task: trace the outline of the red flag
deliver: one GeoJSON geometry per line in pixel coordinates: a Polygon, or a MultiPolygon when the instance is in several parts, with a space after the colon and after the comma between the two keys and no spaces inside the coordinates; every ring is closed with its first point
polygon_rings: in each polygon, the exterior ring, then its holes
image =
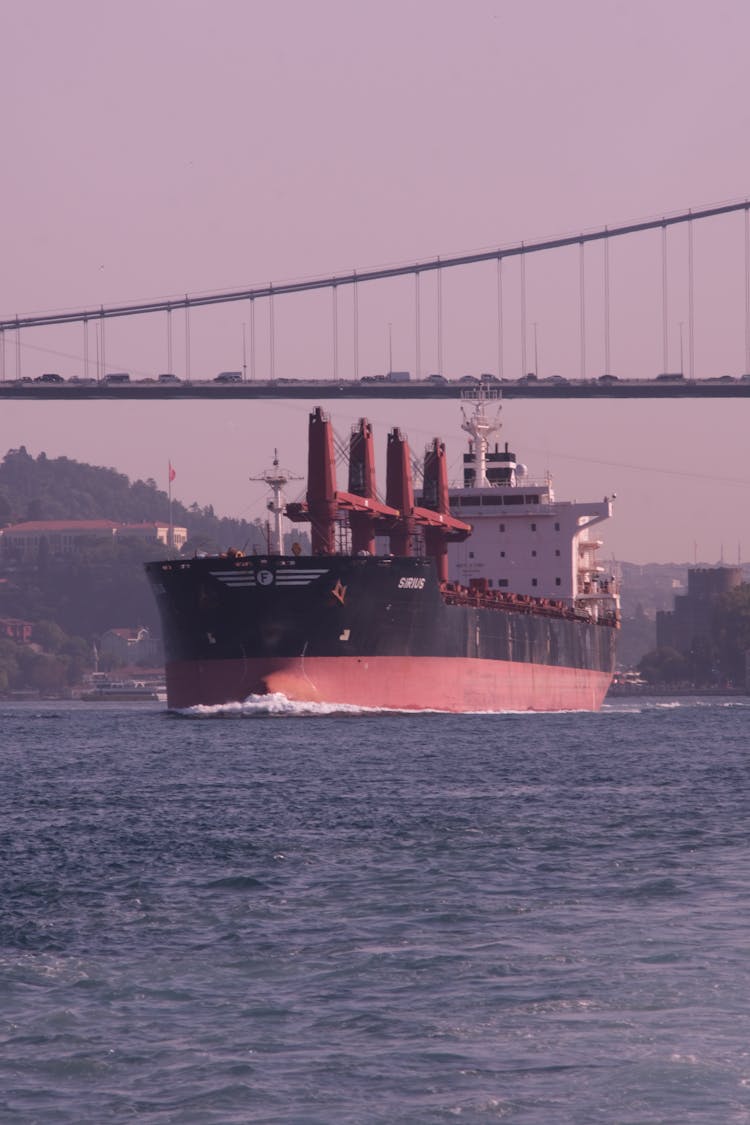
{"type": "Polygon", "coordinates": [[[168,479],[170,483],[175,479],[176,473],[170,461],[169,466],[168,479]]]}

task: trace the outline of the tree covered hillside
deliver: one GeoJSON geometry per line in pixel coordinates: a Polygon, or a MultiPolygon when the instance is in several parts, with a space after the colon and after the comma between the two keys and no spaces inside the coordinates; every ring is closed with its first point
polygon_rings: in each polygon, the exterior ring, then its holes
{"type": "MultiPolygon", "coordinates": [[[[167,548],[136,538],[87,540],[71,553],[55,554],[43,536],[36,558],[22,560],[0,550],[0,619],[17,619],[34,624],[31,645],[0,638],[0,692],[23,688],[54,690],[78,682],[96,642],[110,629],[145,626],[158,636],[159,624],[155,601],[145,576],[143,562],[168,552],[167,548]]],[[[20,522],[43,520],[110,520],[117,523],[166,523],[169,518],[168,496],[151,480],[131,482],[126,476],[112,469],[94,467],[63,457],[31,456],[23,446],[9,451],[0,463],[0,528],[20,522]]],[[[265,523],[218,517],[211,507],[187,506],[174,502],[172,508],[173,523],[189,530],[185,553],[201,550],[218,553],[232,546],[253,554],[268,549],[265,523]]],[[[295,529],[293,538],[305,544],[310,540],[304,531],[295,529]]]]}
{"type": "MultiPolygon", "coordinates": [[[[113,469],[94,467],[65,457],[49,458],[42,452],[35,458],[22,447],[8,451],[0,465],[0,527],[29,520],[106,519],[124,523],[167,522],[169,517],[168,495],[151,479],[131,483],[127,477],[113,469]]],[[[222,551],[231,545],[246,550],[265,549],[265,528],[258,523],[216,516],[211,505],[202,508],[194,503],[188,508],[174,500],[172,507],[173,523],[187,528],[191,547],[222,551]]]]}

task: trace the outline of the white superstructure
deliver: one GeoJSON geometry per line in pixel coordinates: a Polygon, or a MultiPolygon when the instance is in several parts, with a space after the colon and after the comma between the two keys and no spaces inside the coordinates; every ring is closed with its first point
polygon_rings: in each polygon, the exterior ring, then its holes
{"type": "Polygon", "coordinates": [[[605,496],[601,502],[580,503],[556,500],[549,475],[544,481],[532,480],[507,444],[490,446],[490,437],[500,431],[499,406],[482,393],[472,401],[472,414],[465,413],[462,427],[469,435],[469,450],[464,456],[462,487],[450,489],[452,514],[472,524],[473,532],[465,542],[449,544],[449,579],[466,587],[479,581],[492,590],[558,600],[596,616],[618,607],[614,576],[596,561],[602,541],[593,534],[593,527],[612,516],[612,498],[605,496]],[[487,410],[490,405],[498,407],[494,418],[488,418],[487,410]]]}

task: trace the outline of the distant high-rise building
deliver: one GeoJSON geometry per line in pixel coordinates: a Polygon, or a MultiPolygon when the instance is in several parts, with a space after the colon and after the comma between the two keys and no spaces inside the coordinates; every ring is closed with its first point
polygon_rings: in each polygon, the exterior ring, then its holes
{"type": "Polygon", "coordinates": [[[658,611],[656,617],[657,648],[672,648],[686,655],[694,651],[697,645],[707,645],[713,638],[713,617],[716,600],[722,595],[742,584],[743,580],[742,570],[738,567],[719,566],[712,568],[692,568],[688,570],[688,584],[686,593],[675,597],[673,611],[658,611]]]}

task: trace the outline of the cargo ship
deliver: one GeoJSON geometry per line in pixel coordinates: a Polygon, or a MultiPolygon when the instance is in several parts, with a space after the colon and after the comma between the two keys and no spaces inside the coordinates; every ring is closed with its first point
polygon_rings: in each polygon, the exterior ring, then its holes
{"type": "Polygon", "coordinates": [[[510,448],[490,441],[500,428],[498,405],[481,392],[461,408],[468,441],[460,484],[449,488],[445,444],[436,437],[426,449],[418,489],[415,485],[408,441],[397,427],[388,434],[385,499],[377,494],[372,426],[362,417],[350,434],[347,491],[337,488],[334,436],[330,420],[319,407],[309,417],[308,473],[305,500],[282,504],[283,472],[265,478],[274,491],[275,539],[266,553],[247,555],[233,548],[218,556],[169,559],[145,564],[161,617],[166,660],[167,703],[171,710],[241,701],[277,692],[294,701],[353,705],[358,707],[463,712],[598,710],[613,677],[619,609],[615,580],[596,561],[601,542],[590,529],[612,515],[612,498],[588,503],[557,501],[549,476],[534,482],[510,448]],[[282,518],[309,525],[309,554],[296,542],[283,554],[282,518]]]}

